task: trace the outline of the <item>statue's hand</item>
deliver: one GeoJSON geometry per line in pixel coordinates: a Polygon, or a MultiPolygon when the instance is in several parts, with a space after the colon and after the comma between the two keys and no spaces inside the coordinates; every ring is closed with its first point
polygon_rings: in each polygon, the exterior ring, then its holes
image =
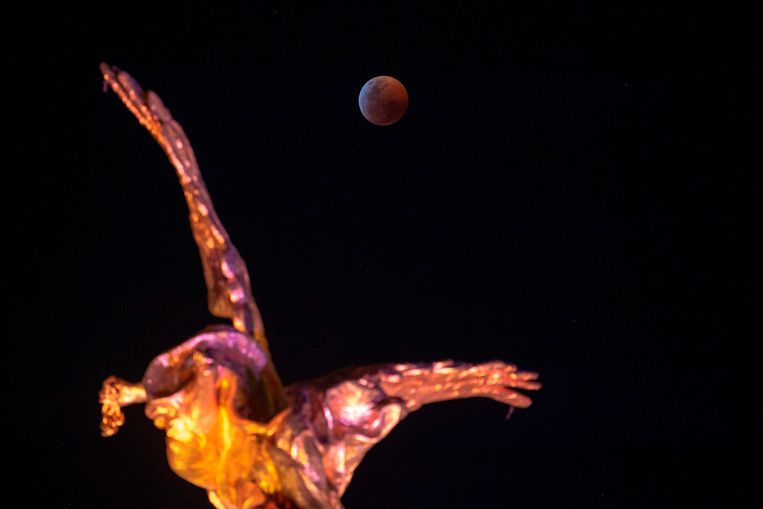
{"type": "Polygon", "coordinates": [[[538,373],[519,371],[514,365],[496,361],[473,365],[448,361],[430,364],[395,364],[393,373],[383,372],[381,379],[381,387],[389,395],[401,398],[406,401],[407,408],[412,411],[424,404],[440,401],[473,397],[486,397],[511,406],[525,408],[531,404],[532,399],[513,389],[537,390],[542,386],[536,381],[538,373]]]}
{"type": "Polygon", "coordinates": [[[146,394],[145,390],[141,384],[133,384],[114,376],[110,376],[103,382],[101,390],[99,393],[99,401],[101,404],[101,434],[106,437],[114,435],[124,423],[125,419],[121,407],[136,403],[140,403],[146,401],[146,394]]]}

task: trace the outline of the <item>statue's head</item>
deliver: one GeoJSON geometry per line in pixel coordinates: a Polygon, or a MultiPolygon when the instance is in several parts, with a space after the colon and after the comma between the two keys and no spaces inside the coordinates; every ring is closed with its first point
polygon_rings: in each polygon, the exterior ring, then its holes
{"type": "Polygon", "coordinates": [[[271,361],[254,340],[230,327],[217,327],[206,330],[175,348],[155,358],[149,366],[143,380],[147,398],[146,414],[160,428],[166,431],[168,459],[174,471],[184,478],[207,489],[213,489],[217,482],[216,476],[221,453],[230,454],[232,447],[241,448],[246,441],[245,422],[258,422],[265,411],[262,395],[271,361]]]}
{"type": "Polygon", "coordinates": [[[236,408],[242,417],[256,419],[260,412],[254,406],[253,391],[256,391],[258,382],[265,376],[270,364],[269,357],[252,338],[229,326],[214,326],[207,329],[173,349],[156,357],[149,365],[143,379],[143,385],[150,400],[160,400],[178,394],[195,391],[200,382],[199,377],[205,380],[219,374],[221,369],[228,370],[236,379],[241,393],[237,395],[236,408]]]}

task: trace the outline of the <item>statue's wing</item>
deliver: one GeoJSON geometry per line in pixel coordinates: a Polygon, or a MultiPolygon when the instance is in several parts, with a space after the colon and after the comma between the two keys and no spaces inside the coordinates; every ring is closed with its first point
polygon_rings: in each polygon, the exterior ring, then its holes
{"type": "Polygon", "coordinates": [[[232,319],[234,327],[240,331],[254,337],[267,353],[268,348],[262,319],[252,294],[249,276],[244,262],[229,238],[215,211],[190,144],[180,124],[173,119],[169,111],[153,91],[144,92],[140,86],[130,75],[116,67],[102,63],[100,67],[105,81],[164,149],[177,173],[188,205],[193,236],[199,249],[208,291],[208,305],[211,313],[217,316],[232,319]]]}

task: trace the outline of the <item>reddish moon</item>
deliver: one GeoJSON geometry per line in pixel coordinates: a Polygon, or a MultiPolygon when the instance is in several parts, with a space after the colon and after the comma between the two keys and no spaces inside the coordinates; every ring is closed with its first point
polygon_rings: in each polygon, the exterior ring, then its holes
{"type": "Polygon", "coordinates": [[[385,126],[393,124],[400,120],[407,110],[408,102],[408,92],[399,80],[389,76],[377,76],[365,83],[360,92],[358,101],[361,112],[368,121],[376,125],[385,126]]]}

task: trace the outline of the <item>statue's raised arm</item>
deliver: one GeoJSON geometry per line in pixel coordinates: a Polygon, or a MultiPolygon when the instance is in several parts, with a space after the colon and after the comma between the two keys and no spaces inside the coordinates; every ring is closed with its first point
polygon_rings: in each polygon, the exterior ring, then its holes
{"type": "MultiPolygon", "coordinates": [[[[250,280],[246,266],[219,219],[203,180],[190,143],[181,126],[172,116],[157,94],[152,91],[145,91],[132,76],[116,67],[103,63],[100,67],[104,80],[165,151],[177,174],[188,206],[191,229],[200,253],[208,294],[208,307],[213,315],[232,319],[233,327],[256,344],[266,362],[258,368],[255,386],[251,391],[259,400],[255,414],[267,420],[285,408],[286,400],[284,389],[270,357],[263,321],[252,294],[250,280]]],[[[110,377],[104,382],[100,396],[103,416],[101,426],[104,436],[114,435],[125,421],[120,407],[146,401],[146,388],[150,399],[151,389],[140,384],[132,384],[116,377],[110,377]]]]}
{"type": "Polygon", "coordinates": [[[190,222],[194,238],[199,249],[208,291],[208,304],[211,313],[216,316],[231,319],[236,329],[255,338],[264,350],[268,350],[263,321],[252,294],[248,272],[245,264],[229,237],[216,213],[200,172],[194,153],[181,125],[174,119],[157,94],[150,90],[145,92],[129,74],[115,67],[102,63],[100,67],[105,81],[162,147],[175,169],[188,205],[190,222]]]}

